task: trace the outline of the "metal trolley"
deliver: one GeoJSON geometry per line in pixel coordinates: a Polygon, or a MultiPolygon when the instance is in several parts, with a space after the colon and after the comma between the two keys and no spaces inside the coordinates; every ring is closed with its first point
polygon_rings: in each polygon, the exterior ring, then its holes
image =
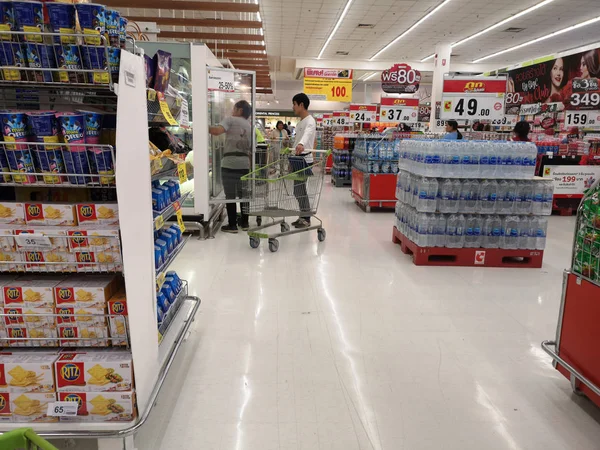
{"type": "MultiPolygon", "coordinates": [[[[248,207],[248,215],[272,218],[270,222],[248,230],[249,241],[251,248],[258,248],[261,238],[268,239],[270,252],[276,252],[279,247],[278,237],[316,230],[319,241],[325,241],[326,233],[321,220],[316,216],[324,179],[326,158],[315,158],[313,164],[308,165],[305,161],[304,157],[291,155],[287,149],[282,151],[280,158],[246,175],[241,179],[244,196],[249,198],[248,207]],[[306,228],[291,230],[286,218],[294,216],[311,217],[318,221],[318,225],[313,225],[306,228]],[[261,231],[266,228],[280,224],[280,232],[271,234],[261,231]]],[[[310,150],[314,153],[328,153],[320,150],[310,150]]]]}
{"type": "Polygon", "coordinates": [[[23,428],[7,432],[0,435],[0,447],[4,450],[58,450],[56,447],[40,437],[30,428],[23,428]]]}

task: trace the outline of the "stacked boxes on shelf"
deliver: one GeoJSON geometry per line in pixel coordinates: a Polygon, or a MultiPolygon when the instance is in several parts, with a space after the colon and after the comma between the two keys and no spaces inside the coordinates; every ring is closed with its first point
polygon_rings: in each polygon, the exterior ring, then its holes
{"type": "Polygon", "coordinates": [[[157,321],[159,329],[168,326],[179,306],[178,302],[180,298],[180,294],[187,294],[187,292],[183,292],[187,287],[174,270],[167,272],[163,283],[157,293],[157,321]]]}
{"type": "Polygon", "coordinates": [[[6,271],[65,272],[81,272],[122,271],[122,262],[120,248],[118,210],[117,204],[109,203],[91,203],[69,204],[2,202],[0,206],[0,270],[6,271]]]}
{"type": "Polygon", "coordinates": [[[131,421],[136,415],[132,360],[129,351],[91,352],[29,351],[19,351],[2,351],[2,357],[0,361],[0,422],[30,423],[59,422],[58,417],[47,416],[48,404],[57,401],[72,401],[78,403],[77,416],[61,417],[60,421],[80,422],[131,421]]]}
{"type": "Polygon", "coordinates": [[[157,180],[152,183],[152,196],[153,210],[155,214],[159,214],[175,202],[181,198],[179,181],[169,180],[162,184],[157,180]]]}
{"type": "Polygon", "coordinates": [[[369,135],[356,141],[352,159],[352,167],[362,172],[376,174],[380,173],[389,174],[387,173],[396,174],[398,171],[398,163],[401,139],[391,139],[377,135],[373,136],[369,135]]]}
{"type": "Polygon", "coordinates": [[[545,246],[547,223],[547,216],[552,212],[553,183],[533,176],[537,151],[534,144],[526,143],[476,141],[432,141],[406,140],[401,147],[400,171],[397,178],[396,228],[419,247],[489,248],[543,250],[545,246]]]}

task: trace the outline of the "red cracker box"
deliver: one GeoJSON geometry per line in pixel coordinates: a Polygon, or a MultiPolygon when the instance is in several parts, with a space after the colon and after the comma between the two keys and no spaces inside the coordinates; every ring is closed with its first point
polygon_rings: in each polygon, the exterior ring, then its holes
{"type": "Polygon", "coordinates": [[[107,347],[109,343],[108,327],[104,325],[85,324],[85,323],[78,322],[76,323],[58,325],[59,346],[74,347],[80,346],[85,347],[107,347]]]}
{"type": "Polygon", "coordinates": [[[76,417],[63,417],[59,420],[67,422],[113,422],[118,421],[128,422],[133,420],[136,415],[134,391],[126,392],[62,392],[58,393],[58,397],[59,401],[66,401],[77,402],[78,408],[76,417]]]}
{"type": "Polygon", "coordinates": [[[15,306],[10,307],[6,307],[2,310],[5,315],[3,318],[6,326],[17,325],[21,326],[26,323],[35,326],[36,328],[47,327],[51,328],[55,327],[55,321],[53,308],[26,308],[15,306]]]}
{"type": "Polygon", "coordinates": [[[88,308],[65,306],[55,308],[54,312],[59,315],[56,317],[57,325],[68,324],[79,324],[90,327],[97,326],[106,326],[106,312],[104,308],[88,308]]]}
{"type": "Polygon", "coordinates": [[[84,273],[89,273],[111,271],[122,271],[123,268],[121,256],[120,252],[116,251],[99,251],[97,252],[79,252],[75,253],[77,264],[77,272],[84,273]]]}
{"type": "Polygon", "coordinates": [[[131,391],[133,384],[133,374],[131,353],[124,351],[108,351],[104,352],[74,353],[62,353],[55,364],[57,391],[62,392],[98,392],[131,391]]]}
{"type": "Polygon", "coordinates": [[[42,275],[36,276],[29,276],[25,275],[5,284],[3,288],[4,303],[6,307],[17,306],[31,308],[54,307],[54,299],[53,288],[65,278],[61,276],[46,276],[42,275]]]}
{"type": "Polygon", "coordinates": [[[120,251],[119,231],[118,227],[107,227],[102,229],[98,228],[91,229],[84,229],[68,230],[69,242],[69,249],[73,252],[87,252],[110,251],[120,251]]]}
{"type": "Polygon", "coordinates": [[[56,328],[46,327],[37,327],[30,325],[26,327],[18,325],[11,325],[6,327],[6,333],[9,340],[9,346],[14,347],[55,347],[58,345],[56,328]]]}
{"type": "Polygon", "coordinates": [[[12,415],[10,401],[10,396],[12,395],[7,392],[0,392],[0,423],[12,422],[12,415]]]}
{"type": "Polygon", "coordinates": [[[109,319],[112,346],[122,346],[127,345],[127,323],[125,318],[128,314],[125,292],[121,291],[114,296],[109,300],[107,305],[108,309],[108,313],[111,317],[109,319]]]}
{"type": "Polygon", "coordinates": [[[118,290],[118,278],[113,275],[73,275],[57,284],[54,288],[54,296],[57,307],[68,306],[78,308],[85,308],[105,310],[107,301],[118,290]]]}
{"type": "Polygon", "coordinates": [[[28,225],[44,225],[67,226],[73,226],[77,224],[73,205],[67,204],[53,204],[31,203],[25,203],[25,220],[28,225]]]}
{"type": "Polygon", "coordinates": [[[79,225],[83,226],[96,225],[106,225],[117,226],[119,225],[118,214],[118,207],[116,203],[86,203],[76,205],[77,218],[79,225]]]}
{"type": "Polygon", "coordinates": [[[44,212],[42,203],[25,203],[25,220],[28,225],[44,225],[46,224],[44,216],[44,212]]]}

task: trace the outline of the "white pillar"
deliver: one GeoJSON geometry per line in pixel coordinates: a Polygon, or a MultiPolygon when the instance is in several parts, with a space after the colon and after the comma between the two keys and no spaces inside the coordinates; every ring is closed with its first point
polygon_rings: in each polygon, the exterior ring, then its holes
{"type": "Polygon", "coordinates": [[[441,103],[443,88],[443,82],[444,74],[450,72],[451,45],[447,43],[436,44],[435,52],[433,77],[431,95],[431,116],[430,129],[435,132],[443,131],[444,127],[443,126],[439,126],[435,118],[436,106],[437,102],[441,103]]]}

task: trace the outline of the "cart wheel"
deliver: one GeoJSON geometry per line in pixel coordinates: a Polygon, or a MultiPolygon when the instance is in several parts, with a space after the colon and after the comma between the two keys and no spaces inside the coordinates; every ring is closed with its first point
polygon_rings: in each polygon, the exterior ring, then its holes
{"type": "Polygon", "coordinates": [[[323,242],[326,238],[326,232],[324,228],[319,228],[317,231],[318,236],[318,240],[321,242],[323,242]]]}
{"type": "Polygon", "coordinates": [[[249,243],[251,248],[255,249],[259,247],[260,243],[260,239],[252,236],[252,237],[249,238],[249,243]]]}
{"type": "Polygon", "coordinates": [[[269,239],[269,248],[271,252],[277,252],[279,247],[279,243],[277,239],[269,239]]]}
{"type": "Polygon", "coordinates": [[[262,224],[262,217],[257,217],[256,220],[257,226],[261,226],[262,224]]]}
{"type": "Polygon", "coordinates": [[[286,222],[282,222],[281,225],[281,231],[282,233],[290,231],[290,225],[286,222]]]}

